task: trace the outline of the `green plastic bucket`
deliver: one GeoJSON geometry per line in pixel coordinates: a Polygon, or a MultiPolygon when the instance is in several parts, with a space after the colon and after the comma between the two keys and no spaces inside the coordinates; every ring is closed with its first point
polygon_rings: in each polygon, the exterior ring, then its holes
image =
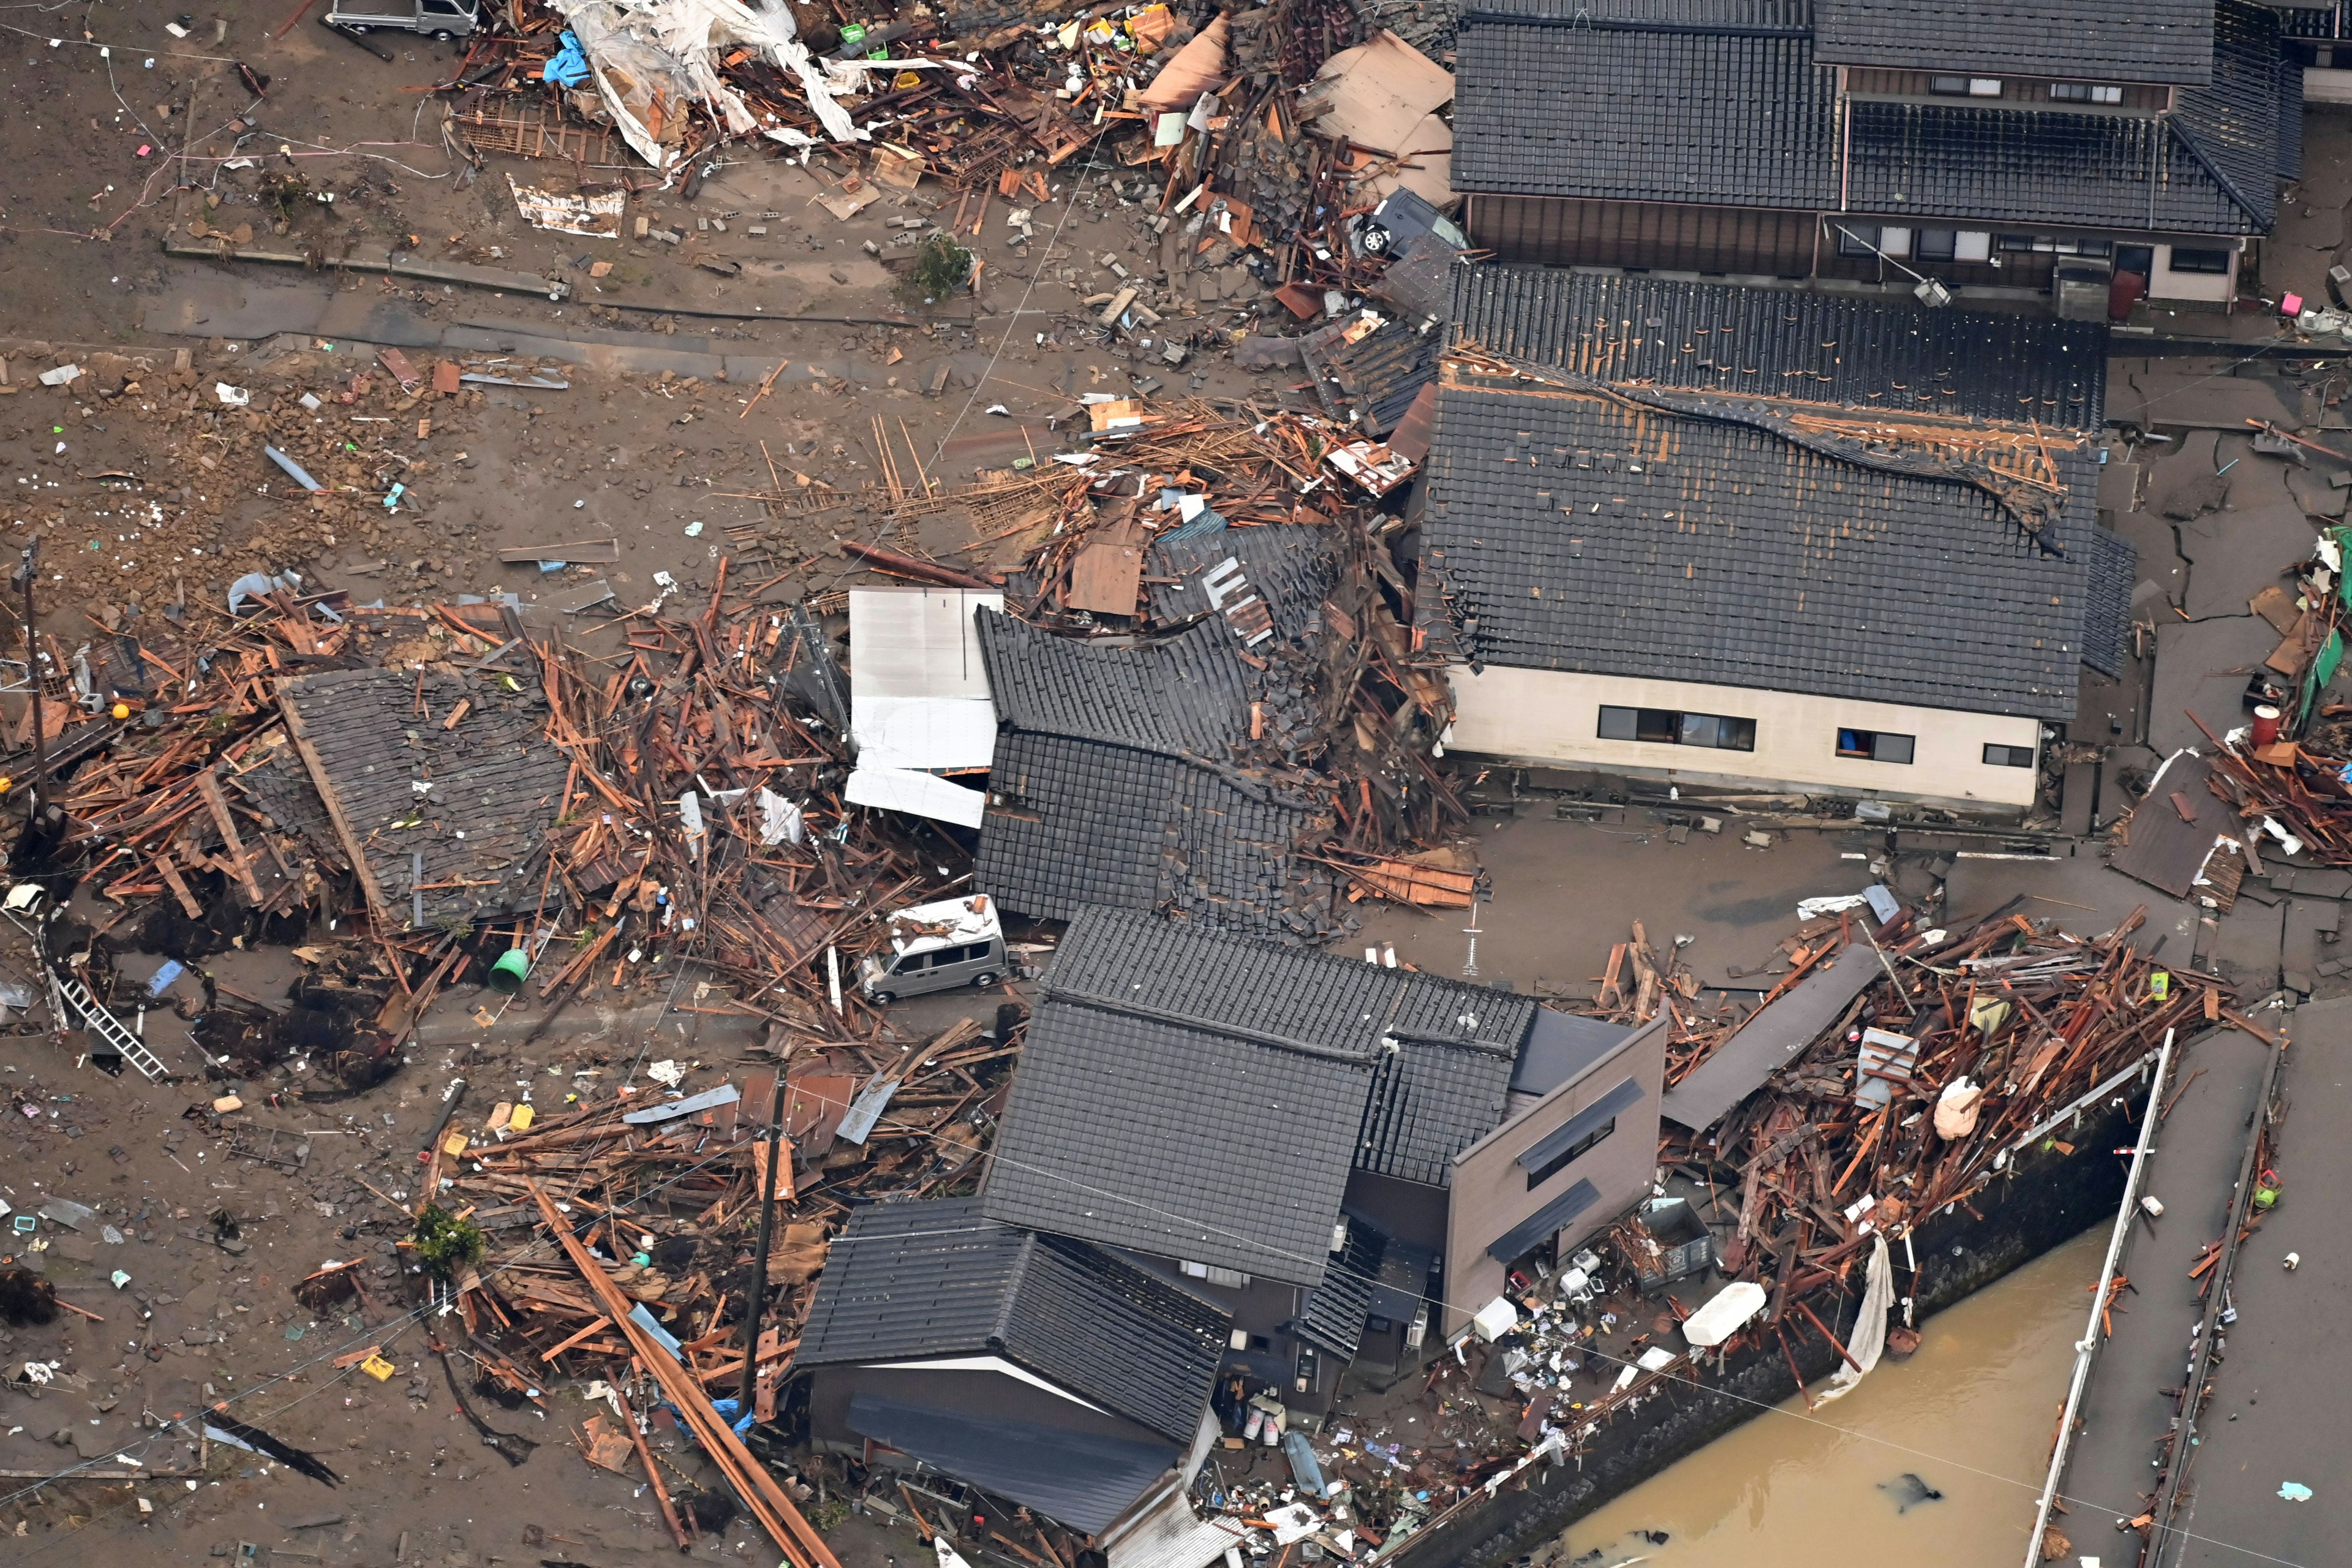
{"type": "Polygon", "coordinates": [[[520,948],[514,948],[503,954],[493,966],[488,976],[489,988],[502,994],[512,995],[520,991],[530,967],[528,952],[520,948]]]}

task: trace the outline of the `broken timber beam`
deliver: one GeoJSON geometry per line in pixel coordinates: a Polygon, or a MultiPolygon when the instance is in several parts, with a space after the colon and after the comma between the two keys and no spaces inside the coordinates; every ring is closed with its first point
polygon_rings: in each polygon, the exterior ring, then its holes
{"type": "Polygon", "coordinates": [[[592,1259],[540,1185],[528,1178],[525,1182],[550,1230],[645,1364],[661,1384],[672,1404],[794,1568],[841,1568],[839,1561],[763,1466],[750,1454],[733,1430],[714,1410],[689,1373],[631,1316],[632,1304],[592,1259]]]}
{"type": "Polygon", "coordinates": [[[196,785],[228,852],[228,858],[238,880],[257,909],[265,901],[248,860],[246,847],[235,826],[215,773],[208,769],[196,776],[196,785]]]}
{"type": "Polygon", "coordinates": [[[350,861],[353,876],[363,894],[373,930],[383,934],[403,929],[402,923],[392,920],[368,862],[363,845],[343,812],[326,764],[310,738],[292,693],[281,683],[277,693],[290,740],[307,768],[350,861]]]}

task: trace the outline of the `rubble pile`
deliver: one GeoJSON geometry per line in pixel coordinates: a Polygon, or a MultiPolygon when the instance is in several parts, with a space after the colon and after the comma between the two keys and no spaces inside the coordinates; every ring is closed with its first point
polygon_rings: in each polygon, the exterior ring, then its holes
{"type": "MultiPolygon", "coordinates": [[[[1538,1464],[1576,1461],[1612,1424],[1655,1398],[1701,1391],[1760,1353],[1795,1367],[1798,1351],[1829,1347],[1866,1369],[1881,1351],[1830,1326],[1856,1321],[1851,1299],[1874,1288],[1902,1298],[1906,1236],[2001,1178],[2016,1157],[2095,1089],[2151,1061],[2166,1037],[2237,1019],[2222,980],[2160,968],[2127,943],[2138,919],[2090,941],[2004,910],[1959,929],[1916,931],[1908,910],[1865,938],[1853,913],[1809,921],[1791,973],[1748,1021],[1769,1017],[1801,977],[1843,948],[1845,961],[1886,964],[1827,1029],[1711,1128],[1667,1133],[1661,1153],[1668,1185],[1581,1249],[1536,1275],[1515,1275],[1505,1297],[1481,1310],[1465,1356],[1437,1360],[1422,1397],[1401,1405],[1346,1402],[1312,1433],[1266,1416],[1263,1441],[1284,1448],[1293,1484],[1204,1482],[1202,1503],[1244,1531],[1247,1551],[1315,1539],[1334,1555],[1381,1558],[1538,1464]]],[[[1659,962],[1639,933],[1612,958],[1630,999],[1602,1011],[1633,1019],[1636,994],[1663,1008],[1682,995],[1674,959],[1659,962]]],[[[1736,1035],[1738,1024],[1696,1029],[1678,1012],[1669,1082],[1683,1079],[1736,1035]]],[[[1900,1356],[1916,1345],[1906,1313],[1885,1329],[1885,1352],[1900,1356]]],[[[1861,1374],[1849,1369],[1821,1392],[1824,1401],[1861,1374]]]]}
{"type": "MultiPolygon", "coordinates": [[[[824,188],[816,198],[841,219],[889,195],[931,216],[924,238],[978,238],[997,220],[1027,241],[1037,205],[1066,197],[1097,205],[1102,185],[1159,260],[1087,301],[1113,331],[1148,342],[1161,321],[1235,303],[1250,280],[1268,290],[1222,335],[1245,336],[1260,313],[1287,323],[1351,313],[1425,234],[1440,236],[1423,260],[1443,263],[1467,243],[1439,214],[1455,204],[1449,184],[1451,74],[1398,35],[1371,26],[1348,0],[1287,0],[1265,8],[1180,14],[1160,3],[1078,13],[922,7],[849,24],[810,7],[752,9],[727,0],[675,0],[631,10],[600,0],[518,0],[504,24],[472,36],[463,63],[446,84],[448,141],[475,165],[493,152],[572,163],[585,197],[631,184],[624,148],[692,198],[717,163],[762,142],[808,169],[824,188]],[[1407,222],[1383,222],[1382,210],[1402,194],[1407,222]],[[1086,169],[1083,192],[1059,178],[1065,166],[1086,169]]],[[[1428,331],[1426,287],[1405,311],[1428,331]]],[[[891,253],[883,265],[905,274],[917,258],[891,253]]],[[[1057,247],[1040,265],[1073,259],[1057,247]]]]}

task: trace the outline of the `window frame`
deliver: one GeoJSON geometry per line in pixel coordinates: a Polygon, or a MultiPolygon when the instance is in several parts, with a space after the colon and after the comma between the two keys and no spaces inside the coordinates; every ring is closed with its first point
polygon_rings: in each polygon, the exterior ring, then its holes
{"type": "Polygon", "coordinates": [[[1916,258],[1923,262],[1950,262],[1957,259],[1958,230],[1921,229],[1916,231],[1913,248],[1916,258]]]}
{"type": "Polygon", "coordinates": [[[1929,78],[1928,93],[1934,96],[1969,96],[1969,79],[1966,75],[1931,74],[1929,78]]]}
{"type": "Polygon", "coordinates": [[[1836,731],[1835,754],[1839,759],[1877,762],[1892,765],[1913,765],[1916,762],[1916,735],[1898,732],[1862,729],[1854,726],[1840,726],[1836,731]],[[1900,756],[1880,754],[1889,742],[1901,743],[1891,749],[1902,752],[1900,756]],[[1858,749],[1848,749],[1848,736],[1856,737],[1861,743],[1858,749]]]}
{"type": "Polygon", "coordinates": [[[1628,743],[1675,745],[1753,753],[1755,750],[1757,721],[1748,717],[1601,703],[1597,716],[1596,739],[1628,743]]]}
{"type": "Polygon", "coordinates": [[[1612,1116],[1576,1141],[1538,1168],[1526,1172],[1526,1190],[1531,1193],[1596,1147],[1616,1131],[1618,1117],[1612,1116]]]}
{"type": "Polygon", "coordinates": [[[2030,746],[2018,746],[2002,743],[1987,742],[1983,746],[1981,753],[1982,765],[2023,768],[2032,768],[2035,764],[2037,748],[2030,746]],[[1999,757],[1995,757],[1995,752],[2003,753],[1999,757]]]}
{"type": "Polygon", "coordinates": [[[1880,254],[1879,240],[1881,230],[1880,226],[1864,226],[1838,222],[1832,225],[1836,232],[1835,247],[1837,255],[1843,258],[1863,259],[1876,259],[1880,254]]]}
{"type": "Polygon", "coordinates": [[[2227,248],[2189,247],[2168,247],[2166,270],[2200,276],[2226,276],[2230,272],[2232,253],[2227,248]],[[2198,264],[2183,265],[2183,258],[2200,258],[2198,264]],[[2219,265],[2205,265],[2202,258],[2217,258],[2219,265]]]}

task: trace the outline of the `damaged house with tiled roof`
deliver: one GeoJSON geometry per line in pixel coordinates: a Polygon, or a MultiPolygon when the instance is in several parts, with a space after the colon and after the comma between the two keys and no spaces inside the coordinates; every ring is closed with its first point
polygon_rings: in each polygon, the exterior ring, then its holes
{"type": "Polygon", "coordinates": [[[2042,742],[2075,715],[2084,665],[2111,677],[2122,668],[2133,552],[2095,522],[2105,329],[2042,316],[1981,317],[1895,301],[1504,266],[1457,270],[1454,338],[1444,365],[1420,547],[1419,611],[1427,642],[1450,658],[1456,714],[1448,744],[1464,751],[1722,789],[1909,800],[2004,816],[2032,805],[2042,742]]]}
{"type": "Polygon", "coordinates": [[[1543,1008],[1528,998],[1471,984],[1189,928],[1155,916],[1095,910],[1073,922],[1047,969],[980,1199],[989,1219],[1108,1247],[1217,1303],[1233,1317],[1228,1364],[1285,1386],[1294,1407],[1326,1409],[1350,1363],[1401,1368],[1432,1326],[1447,1334],[1503,1288],[1508,1265],[1557,1240],[1562,1254],[1649,1191],[1664,1061],[1664,1030],[1618,1028],[1543,1008]]]}
{"type": "Polygon", "coordinates": [[[1474,0],[1462,15],[1452,172],[1473,240],[1507,260],[1729,275],[1755,281],[1833,279],[1911,289],[2045,292],[2069,315],[2120,318],[2137,299],[2222,307],[2235,297],[2249,240],[2272,231],[2280,182],[2299,174],[2303,78],[2284,56],[2278,12],[2241,0],[2160,0],[2128,5],[2071,0],[1474,0]]]}

